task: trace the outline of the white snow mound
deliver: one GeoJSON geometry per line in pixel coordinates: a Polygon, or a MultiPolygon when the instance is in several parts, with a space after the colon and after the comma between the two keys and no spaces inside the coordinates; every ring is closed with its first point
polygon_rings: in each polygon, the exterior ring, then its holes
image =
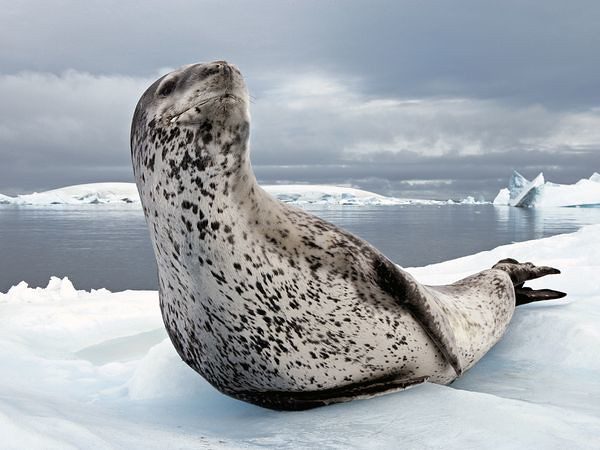
{"type": "Polygon", "coordinates": [[[426,267],[408,269],[419,281],[432,284],[447,283],[489,267],[504,257],[559,267],[563,274],[532,281],[532,287],[547,287],[569,292],[567,299],[519,307],[505,337],[472,369],[451,386],[426,384],[395,394],[302,412],[282,413],[259,408],[229,398],[216,391],[180,359],[164,332],[156,291],[129,291],[114,293],[105,290],[77,291],[68,279],[52,278],[46,288],[30,288],[24,281],[0,296],[0,429],[2,448],[46,449],[51,448],[393,448],[598,448],[600,441],[600,326],[600,225],[592,225],[572,234],[508,245],[474,255],[426,267]]]}
{"type": "Polygon", "coordinates": [[[533,181],[529,181],[519,173],[514,171],[509,182],[509,187],[500,190],[493,202],[494,205],[504,205],[520,207],[557,207],[572,206],[593,207],[600,206],[600,174],[595,172],[589,179],[582,179],[572,185],[566,185],[546,182],[541,172],[533,181]]]}

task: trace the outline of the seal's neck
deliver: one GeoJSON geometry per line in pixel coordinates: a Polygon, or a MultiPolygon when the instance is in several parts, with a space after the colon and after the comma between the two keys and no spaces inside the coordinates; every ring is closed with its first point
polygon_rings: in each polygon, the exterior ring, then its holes
{"type": "MultiPolygon", "coordinates": [[[[208,122],[194,128],[174,127],[169,132],[169,143],[158,147],[154,153],[157,157],[151,177],[138,177],[138,184],[142,184],[142,195],[147,217],[160,223],[160,217],[166,218],[168,228],[173,228],[181,219],[189,229],[190,222],[196,230],[203,227],[207,222],[226,220],[230,217],[244,218],[255,221],[252,216],[266,194],[258,186],[249,159],[249,143],[248,122],[241,121],[233,124],[208,122]]],[[[209,232],[200,235],[204,238],[209,232]]]]}
{"type": "Polygon", "coordinates": [[[201,203],[208,211],[220,206],[234,206],[243,198],[252,194],[252,187],[257,183],[249,159],[249,126],[248,121],[231,125],[219,124],[216,132],[209,123],[201,125],[190,140],[189,131],[185,131],[187,144],[182,149],[179,155],[179,164],[169,164],[166,175],[168,179],[177,180],[177,193],[181,196],[189,196],[201,203]]]}

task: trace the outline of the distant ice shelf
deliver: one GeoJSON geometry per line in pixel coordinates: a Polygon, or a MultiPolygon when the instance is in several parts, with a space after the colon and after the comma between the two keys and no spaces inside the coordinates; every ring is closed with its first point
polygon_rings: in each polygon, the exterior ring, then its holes
{"type": "Polygon", "coordinates": [[[42,205],[70,205],[93,204],[123,204],[140,203],[139,195],[135,183],[112,182],[110,183],[96,183],[75,185],[41,192],[36,192],[29,194],[24,194],[13,197],[0,194],[0,203],[7,204],[44,206],[42,205]]]}
{"type": "MultiPolygon", "coordinates": [[[[356,188],[328,185],[297,184],[295,185],[262,185],[263,189],[273,196],[286,203],[301,205],[381,206],[386,205],[437,205],[460,204],[479,204],[488,202],[475,200],[471,195],[462,201],[417,199],[389,197],[356,188]]],[[[119,204],[139,204],[140,200],[135,183],[94,183],[77,185],[55,189],[39,193],[25,194],[12,197],[0,194],[0,204],[47,206],[52,205],[119,204]]]]}
{"type": "Polygon", "coordinates": [[[531,181],[527,180],[520,172],[514,171],[510,179],[508,187],[500,190],[493,202],[494,205],[505,205],[519,207],[600,207],[600,174],[595,172],[589,179],[581,179],[577,183],[570,185],[558,184],[545,181],[543,173],[541,173],[531,181]]]}

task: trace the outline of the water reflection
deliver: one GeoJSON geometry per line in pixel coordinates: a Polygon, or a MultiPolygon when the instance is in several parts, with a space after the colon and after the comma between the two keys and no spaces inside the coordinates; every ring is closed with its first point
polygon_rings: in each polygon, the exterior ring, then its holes
{"type": "Polygon", "coordinates": [[[585,225],[599,223],[600,217],[600,209],[596,208],[516,208],[505,206],[497,206],[492,208],[495,214],[497,225],[503,232],[515,235],[515,241],[520,241],[530,239],[538,239],[547,236],[575,230],[585,225]]]}
{"type": "Polygon", "coordinates": [[[113,290],[136,289],[154,289],[156,285],[154,259],[143,214],[139,207],[83,206],[56,206],[46,208],[2,206],[0,212],[0,291],[4,292],[11,286],[22,280],[26,281],[32,286],[45,286],[51,275],[69,276],[78,288],[107,288],[113,290]]]}

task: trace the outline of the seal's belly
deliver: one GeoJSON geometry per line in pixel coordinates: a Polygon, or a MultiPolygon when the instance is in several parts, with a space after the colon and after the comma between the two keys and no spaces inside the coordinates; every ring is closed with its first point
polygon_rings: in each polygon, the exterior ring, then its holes
{"type": "MultiPolygon", "coordinates": [[[[216,387],[226,392],[255,390],[306,391],[329,389],[393,375],[406,380],[428,377],[431,381],[445,383],[453,379],[455,374],[435,345],[409,313],[397,305],[384,303],[374,306],[344,292],[337,292],[344,303],[321,302],[295,307],[295,298],[281,299],[277,308],[270,304],[256,304],[247,297],[245,303],[228,294],[222,295],[208,287],[193,294],[194,300],[179,304],[180,293],[167,290],[161,293],[161,305],[167,330],[183,359],[216,387]]],[[[337,293],[333,288],[330,297],[337,293]]]]}

